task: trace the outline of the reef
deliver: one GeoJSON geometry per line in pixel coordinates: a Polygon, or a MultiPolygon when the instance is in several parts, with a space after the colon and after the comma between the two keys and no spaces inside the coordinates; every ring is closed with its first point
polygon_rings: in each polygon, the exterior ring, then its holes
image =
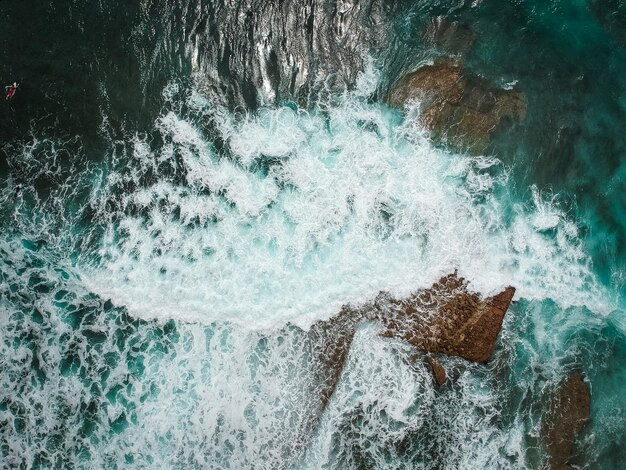
{"type": "Polygon", "coordinates": [[[563,470],[571,467],[567,465],[572,453],[574,442],[589,420],[591,397],[583,376],[579,371],[570,375],[553,390],[548,400],[549,408],[542,418],[540,436],[546,455],[547,467],[553,470],[563,470]]]}

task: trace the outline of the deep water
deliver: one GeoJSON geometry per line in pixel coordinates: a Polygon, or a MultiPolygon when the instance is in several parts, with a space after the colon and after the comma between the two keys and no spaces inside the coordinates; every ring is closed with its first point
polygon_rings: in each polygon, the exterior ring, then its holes
{"type": "Polygon", "coordinates": [[[572,371],[583,371],[591,392],[591,420],[576,442],[571,463],[580,468],[621,468],[626,458],[626,183],[626,10],[623,1],[538,1],[270,2],[180,0],[39,2],[6,0],[0,4],[0,81],[21,83],[13,100],[0,102],[0,468],[542,468],[544,455],[539,430],[551,390],[572,371]],[[489,296],[509,284],[518,289],[490,363],[480,366],[453,357],[442,359],[452,381],[437,391],[426,366],[410,345],[382,338],[373,324],[360,325],[335,393],[312,429],[320,387],[313,370],[311,324],[336,314],[344,304],[370,302],[381,290],[404,296],[455,270],[468,279],[472,289],[489,296]],[[483,157],[456,153],[431,139],[415,117],[415,109],[393,110],[383,102],[389,87],[405,73],[451,52],[424,34],[440,16],[464,25],[474,39],[462,56],[465,66],[501,86],[520,88],[528,101],[527,118],[498,132],[483,157]]]}

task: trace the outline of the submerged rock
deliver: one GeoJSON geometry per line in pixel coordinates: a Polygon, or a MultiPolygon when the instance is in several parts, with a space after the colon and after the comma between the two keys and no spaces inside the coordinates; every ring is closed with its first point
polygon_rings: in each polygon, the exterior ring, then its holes
{"type": "Polygon", "coordinates": [[[588,4],[589,10],[607,32],[611,34],[622,47],[626,48],[626,31],[624,27],[626,20],[626,3],[621,0],[588,0],[588,4]]]}
{"type": "Polygon", "coordinates": [[[475,33],[469,25],[465,23],[455,21],[451,21],[442,16],[439,16],[432,19],[425,31],[424,37],[436,46],[441,48],[449,53],[461,56],[466,55],[471,49],[475,39],[475,33]]]}
{"type": "Polygon", "coordinates": [[[458,103],[462,96],[465,85],[464,81],[461,77],[461,67],[458,62],[451,60],[442,60],[435,64],[426,65],[407,75],[392,89],[387,98],[387,102],[393,107],[400,107],[412,99],[419,99],[424,109],[428,109],[448,103],[454,104],[458,103]]]}
{"type": "Polygon", "coordinates": [[[526,117],[527,105],[523,93],[519,90],[499,89],[483,78],[463,72],[460,62],[442,60],[434,64],[424,66],[402,78],[391,90],[386,99],[389,105],[400,108],[413,99],[420,103],[420,121],[432,134],[435,139],[445,141],[455,149],[468,151],[477,154],[483,153],[486,149],[493,133],[500,126],[508,122],[522,121],[526,117]]]}
{"type": "Polygon", "coordinates": [[[433,378],[437,386],[440,387],[446,383],[447,379],[446,372],[444,368],[439,361],[435,358],[429,355],[426,359],[432,370],[433,378]]]}
{"type": "Polygon", "coordinates": [[[588,421],[590,412],[590,394],[582,373],[578,372],[572,374],[559,385],[550,398],[550,407],[542,419],[540,437],[546,452],[547,468],[554,470],[562,470],[570,468],[567,464],[572,452],[573,446],[577,436],[585,426],[588,421]]]}

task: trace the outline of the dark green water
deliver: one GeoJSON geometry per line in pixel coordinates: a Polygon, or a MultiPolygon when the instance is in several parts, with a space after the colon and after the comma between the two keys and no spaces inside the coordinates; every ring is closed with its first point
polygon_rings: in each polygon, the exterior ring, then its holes
{"type": "Polygon", "coordinates": [[[549,392],[572,371],[583,371],[591,392],[591,420],[575,444],[571,463],[581,468],[621,468],[626,458],[626,370],[626,82],[626,6],[620,1],[433,2],[423,1],[345,5],[145,0],[137,3],[4,1],[0,3],[0,80],[21,82],[13,101],[0,103],[0,467],[22,468],[542,468],[544,455],[538,435],[549,392]],[[337,311],[343,303],[368,301],[381,290],[403,293],[423,287],[455,268],[485,294],[512,283],[517,289],[492,361],[485,367],[449,357],[443,362],[454,380],[441,391],[434,390],[428,371],[407,345],[382,339],[370,324],[359,329],[337,389],[313,433],[302,438],[319,389],[311,369],[310,338],[302,328],[337,311]],[[426,38],[424,31],[439,15],[467,26],[475,37],[464,58],[465,67],[501,86],[514,83],[527,96],[528,116],[495,136],[485,157],[459,156],[430,142],[413,120],[381,103],[390,83],[420,64],[451,53],[426,38]]]}

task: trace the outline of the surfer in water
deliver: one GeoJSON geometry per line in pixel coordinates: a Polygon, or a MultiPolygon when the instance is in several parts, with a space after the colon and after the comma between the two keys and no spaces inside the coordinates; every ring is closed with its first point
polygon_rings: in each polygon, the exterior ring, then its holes
{"type": "Polygon", "coordinates": [[[18,85],[15,81],[12,85],[8,86],[5,87],[7,91],[6,99],[7,101],[9,100],[13,97],[18,86],[18,85]]]}

